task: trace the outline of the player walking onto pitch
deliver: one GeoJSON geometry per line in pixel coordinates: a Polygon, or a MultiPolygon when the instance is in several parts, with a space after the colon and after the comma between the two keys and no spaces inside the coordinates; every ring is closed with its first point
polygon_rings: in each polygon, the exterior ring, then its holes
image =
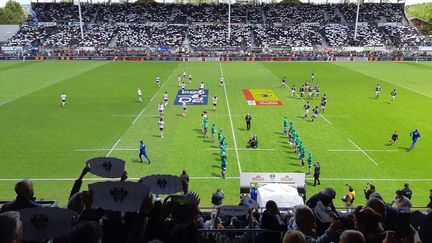
{"type": "Polygon", "coordinates": [[[191,82],[192,84],[192,74],[189,74],[188,80],[190,84],[191,82]]]}
{"type": "Polygon", "coordinates": [[[165,123],[163,119],[164,118],[160,118],[160,120],[158,122],[158,126],[160,130],[161,138],[165,137],[164,136],[164,131],[165,123]]]}
{"type": "Polygon", "coordinates": [[[222,75],[220,78],[220,86],[224,86],[224,78],[222,75]]]}
{"type": "Polygon", "coordinates": [[[163,99],[165,104],[164,103],[165,108],[168,104],[168,95],[166,90],[163,95],[163,99]]]}
{"type": "Polygon", "coordinates": [[[150,165],[151,162],[146,153],[146,146],[141,139],[140,144],[140,149],[139,147],[140,151],[139,156],[141,164],[143,162],[142,157],[143,155],[147,160],[150,165]]]}
{"type": "Polygon", "coordinates": [[[399,136],[397,133],[397,131],[395,131],[391,138],[389,142],[390,144],[389,143],[390,146],[394,144],[392,143],[394,143],[398,140],[398,136],[399,136]]]}
{"type": "Polygon", "coordinates": [[[308,100],[307,102],[304,106],[305,116],[304,114],[304,119],[307,117],[309,110],[311,106],[310,105],[308,100]]]}
{"type": "Polygon", "coordinates": [[[296,94],[296,87],[294,84],[291,89],[292,95],[293,98],[296,94]]]}
{"type": "Polygon", "coordinates": [[[208,119],[203,119],[203,137],[205,138],[207,137],[208,127],[208,119]]]}
{"type": "Polygon", "coordinates": [[[182,100],[181,103],[182,101],[182,108],[183,110],[182,115],[183,117],[186,116],[187,110],[187,105],[186,101],[182,100]]]}
{"type": "Polygon", "coordinates": [[[311,170],[313,162],[312,155],[311,151],[310,153],[309,151],[308,160],[307,158],[308,170],[308,175],[311,175],[311,170]]]}
{"type": "Polygon", "coordinates": [[[180,87],[182,83],[181,75],[178,75],[178,86],[180,87]]]}
{"type": "Polygon", "coordinates": [[[158,74],[156,77],[156,83],[158,87],[161,87],[160,81],[160,77],[158,74]]]}
{"type": "Polygon", "coordinates": [[[319,113],[319,109],[317,105],[313,110],[312,118],[311,121],[313,122],[317,117],[319,113]]]}
{"type": "Polygon", "coordinates": [[[375,99],[378,99],[381,91],[381,88],[379,84],[378,83],[375,89],[375,99]]]}
{"type": "Polygon", "coordinates": [[[205,86],[204,82],[201,82],[199,86],[200,91],[201,90],[204,90],[205,86]]]}
{"type": "Polygon", "coordinates": [[[315,97],[319,97],[320,89],[318,84],[316,84],[314,88],[315,97]]]}
{"type": "Polygon", "coordinates": [[[313,69],[312,68],[311,77],[312,83],[314,81],[315,77],[315,73],[313,69]]]}
{"type": "Polygon", "coordinates": [[[162,118],[164,114],[164,110],[165,106],[164,106],[163,102],[159,102],[161,103],[158,105],[158,111],[160,115],[161,119],[162,118]]]}
{"type": "Polygon", "coordinates": [[[183,73],[183,80],[186,80],[186,72],[184,68],[183,73]]]}
{"type": "Polygon", "coordinates": [[[304,85],[303,87],[302,85],[300,88],[300,96],[301,98],[304,97],[305,89],[304,85]]]}
{"type": "Polygon", "coordinates": [[[283,122],[283,133],[286,137],[288,134],[288,120],[286,116],[285,115],[283,122]]]}
{"type": "Polygon", "coordinates": [[[141,102],[142,102],[142,92],[139,87],[137,92],[138,96],[138,101],[141,102]]]}
{"type": "Polygon", "coordinates": [[[281,82],[281,86],[282,88],[286,88],[287,87],[286,83],[286,79],[284,76],[281,82]]]}
{"type": "Polygon", "coordinates": [[[60,97],[61,98],[62,106],[64,107],[66,103],[66,99],[67,97],[65,93],[63,92],[60,97]]]}
{"type": "Polygon", "coordinates": [[[217,103],[218,97],[217,96],[213,96],[212,100],[213,98],[213,108],[215,112],[216,110],[217,103]]]}
{"type": "Polygon", "coordinates": [[[410,135],[412,138],[412,143],[409,149],[407,150],[410,151],[414,148],[414,147],[418,139],[419,137],[420,139],[420,134],[418,130],[419,129],[416,129],[410,133],[410,135]]]}
{"type": "Polygon", "coordinates": [[[182,94],[185,90],[186,86],[186,85],[184,81],[181,83],[182,94]]]}
{"type": "Polygon", "coordinates": [[[395,101],[397,94],[396,89],[394,89],[391,93],[391,101],[388,103],[391,103],[395,101]]]}

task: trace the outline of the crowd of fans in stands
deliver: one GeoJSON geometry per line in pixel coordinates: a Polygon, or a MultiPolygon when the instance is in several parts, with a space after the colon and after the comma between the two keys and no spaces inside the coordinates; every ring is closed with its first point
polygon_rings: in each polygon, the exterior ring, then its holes
{"type": "Polygon", "coordinates": [[[354,37],[355,4],[331,4],[325,5],[303,4],[288,5],[282,4],[249,5],[233,4],[231,8],[231,36],[229,40],[227,27],[228,9],[227,4],[212,5],[206,4],[194,5],[172,4],[133,4],[129,3],[113,4],[82,4],[82,11],[84,26],[84,40],[81,40],[78,22],[78,6],[67,3],[34,3],[33,7],[38,21],[51,24],[35,27],[25,24],[4,46],[85,47],[159,47],[179,47],[189,43],[191,47],[224,47],[251,48],[295,46],[300,47],[381,46],[405,47],[431,44],[411,26],[404,25],[403,4],[362,4],[360,11],[360,23],[356,42],[354,37]]]}
{"type": "MultiPolygon", "coordinates": [[[[385,200],[374,185],[368,183],[364,189],[365,205],[354,207],[354,198],[357,203],[362,196],[356,196],[354,188],[348,185],[349,190],[343,198],[347,206],[346,210],[337,211],[333,202],[337,198],[335,189],[327,187],[307,200],[304,205],[299,205],[290,210],[281,211],[276,203],[270,200],[266,203],[264,211],[257,208],[250,208],[247,214],[240,216],[221,215],[220,209],[224,199],[224,192],[219,188],[212,196],[213,211],[209,212],[201,211],[198,204],[190,203],[178,203],[150,195],[142,201],[140,211],[133,213],[114,212],[92,206],[92,193],[81,191],[82,179],[90,171],[90,167],[85,167],[83,171],[72,187],[67,208],[79,214],[71,234],[54,240],[56,242],[84,243],[89,242],[115,243],[150,242],[250,242],[251,238],[255,238],[255,242],[295,243],[312,242],[322,243],[339,242],[343,243],[420,242],[432,242],[432,211],[428,213],[411,212],[411,200],[413,193],[406,182],[401,190],[397,190],[394,198],[390,201],[385,200]],[[415,222],[410,220],[410,214],[421,217],[415,222]],[[239,230],[211,232],[201,230],[222,230],[224,229],[239,230]],[[268,230],[259,232],[248,232],[243,229],[268,230]]],[[[16,200],[5,203],[0,210],[0,243],[21,243],[22,227],[18,210],[43,206],[34,200],[33,183],[28,180],[21,180],[15,186],[16,200]]],[[[183,193],[187,196],[193,196],[199,201],[196,195],[188,193],[189,177],[184,169],[179,178],[183,185],[183,193]]],[[[430,201],[426,207],[432,210],[432,190],[428,193],[430,201]]],[[[127,172],[122,175],[121,181],[127,181],[127,172]]],[[[252,187],[251,197],[255,197],[256,189],[252,187]]],[[[244,204],[242,199],[239,205],[244,204]]]]}

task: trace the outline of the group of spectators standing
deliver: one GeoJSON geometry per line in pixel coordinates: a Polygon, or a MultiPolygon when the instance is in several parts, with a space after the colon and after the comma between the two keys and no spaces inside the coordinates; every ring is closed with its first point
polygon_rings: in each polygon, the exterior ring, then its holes
{"type": "MultiPolygon", "coordinates": [[[[85,167],[79,178],[75,181],[67,207],[79,214],[69,235],[55,239],[51,242],[78,242],[82,243],[111,242],[115,243],[150,242],[249,242],[253,236],[256,242],[294,243],[313,242],[325,243],[336,242],[346,243],[407,242],[432,242],[432,213],[425,214],[418,223],[412,225],[409,220],[412,192],[407,183],[402,190],[397,190],[394,198],[387,204],[373,184],[368,184],[364,190],[366,201],[365,206],[353,207],[355,192],[353,186],[347,185],[351,210],[344,212],[337,211],[333,202],[336,197],[336,192],[332,187],[327,187],[309,198],[304,205],[297,206],[291,210],[282,212],[274,201],[267,201],[264,212],[252,207],[245,216],[229,216],[219,214],[225,196],[222,189],[218,189],[212,196],[213,211],[209,214],[201,211],[197,205],[164,200],[150,195],[144,200],[138,213],[120,213],[92,207],[92,195],[87,191],[81,191],[82,180],[91,168],[85,167]],[[238,230],[228,232],[220,231],[216,232],[202,231],[201,230],[224,229],[238,230]],[[257,233],[241,231],[245,229],[265,230],[257,233]],[[395,203],[397,207],[391,207],[395,203]]],[[[36,202],[32,181],[22,180],[15,185],[16,199],[3,205],[0,210],[0,243],[20,243],[22,238],[22,224],[18,210],[44,206],[36,202]]],[[[184,193],[188,194],[189,177],[184,169],[180,176],[183,184],[184,193]]],[[[253,184],[250,197],[256,201],[257,191],[253,184]]],[[[432,189],[429,196],[430,201],[427,206],[432,209],[432,189]]],[[[126,171],[120,180],[127,181],[126,171]]]]}

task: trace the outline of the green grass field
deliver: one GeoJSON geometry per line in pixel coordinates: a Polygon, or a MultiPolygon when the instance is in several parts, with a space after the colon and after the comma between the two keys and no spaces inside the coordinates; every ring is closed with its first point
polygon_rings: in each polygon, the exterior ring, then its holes
{"type": "MultiPolygon", "coordinates": [[[[284,115],[294,123],[308,151],[313,151],[314,159],[322,162],[321,186],[313,188],[311,177],[307,179],[309,196],[326,186],[334,186],[338,192],[336,203],[341,206],[346,183],[352,184],[358,193],[356,204],[364,204],[362,189],[366,182],[372,182],[388,202],[392,198],[396,189],[400,189],[405,181],[413,188],[413,204],[424,207],[428,200],[428,192],[432,187],[432,145],[430,138],[432,134],[432,116],[430,110],[432,106],[432,63],[322,63],[318,62],[302,63],[255,63],[234,62],[230,63],[92,62],[49,62],[0,62],[0,199],[14,199],[13,185],[18,178],[34,178],[36,198],[59,200],[61,205],[65,205],[71,187],[89,158],[108,155],[125,159],[130,179],[156,173],[179,174],[184,167],[191,177],[190,190],[198,192],[202,199],[202,206],[209,206],[212,192],[219,187],[225,190],[226,198],[223,204],[237,204],[239,196],[239,171],[248,172],[305,172],[282,133],[282,123],[284,115]],[[304,101],[298,98],[291,98],[290,88],[280,88],[280,80],[286,75],[288,87],[294,83],[298,87],[308,79],[313,68],[322,93],[328,94],[327,112],[313,123],[302,118],[304,101]],[[213,113],[210,98],[208,106],[190,106],[187,117],[181,117],[181,106],[173,106],[172,102],[178,90],[177,77],[184,70],[193,74],[194,82],[186,88],[198,88],[198,83],[204,80],[211,96],[216,95],[219,99],[217,111],[213,113]],[[218,128],[222,128],[229,142],[227,180],[220,179],[220,162],[216,146],[207,139],[202,138],[200,113],[206,109],[209,113],[209,124],[215,123],[218,128]],[[283,106],[249,106],[241,92],[245,89],[272,89],[282,102],[283,106]],[[165,138],[159,138],[157,104],[161,101],[163,91],[167,91],[171,98],[165,116],[166,124],[165,138]],[[138,148],[140,139],[145,141],[152,164],[139,163],[137,151],[122,150],[138,148]],[[410,144],[409,131],[419,128],[422,136],[412,152],[406,151],[410,144]],[[261,148],[270,150],[244,150],[251,134],[258,134],[261,148]],[[253,115],[252,131],[245,131],[244,115],[249,112],[253,115]],[[386,145],[394,130],[399,131],[400,139],[391,147],[386,145]],[[59,96],[63,91],[69,96],[66,107],[60,107],[59,96]],[[374,99],[374,88],[378,82],[382,87],[382,98],[374,99]],[[226,91],[217,85],[222,71],[226,81],[226,91]],[[390,92],[395,87],[398,92],[397,100],[390,105],[390,92]],[[136,91],[139,86],[143,92],[144,103],[137,102],[136,91]],[[154,81],[155,75],[160,75],[163,86],[160,90],[154,81]],[[359,150],[363,151],[328,151],[333,150],[359,150]],[[237,158],[234,145],[239,148],[237,158]]],[[[319,103],[318,99],[310,101],[314,105],[319,103]]],[[[96,178],[90,174],[85,178],[96,178]]]]}

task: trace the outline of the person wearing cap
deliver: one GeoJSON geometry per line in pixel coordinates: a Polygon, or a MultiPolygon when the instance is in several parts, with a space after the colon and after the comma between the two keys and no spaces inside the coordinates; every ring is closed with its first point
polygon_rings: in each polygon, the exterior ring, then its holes
{"type": "Polygon", "coordinates": [[[255,200],[256,202],[257,200],[257,190],[254,184],[251,184],[251,188],[250,195],[251,199],[255,200]]]}
{"type": "Polygon", "coordinates": [[[404,183],[404,186],[402,190],[402,195],[406,197],[410,200],[411,200],[412,195],[412,191],[409,187],[409,184],[408,183],[404,183]]]}

